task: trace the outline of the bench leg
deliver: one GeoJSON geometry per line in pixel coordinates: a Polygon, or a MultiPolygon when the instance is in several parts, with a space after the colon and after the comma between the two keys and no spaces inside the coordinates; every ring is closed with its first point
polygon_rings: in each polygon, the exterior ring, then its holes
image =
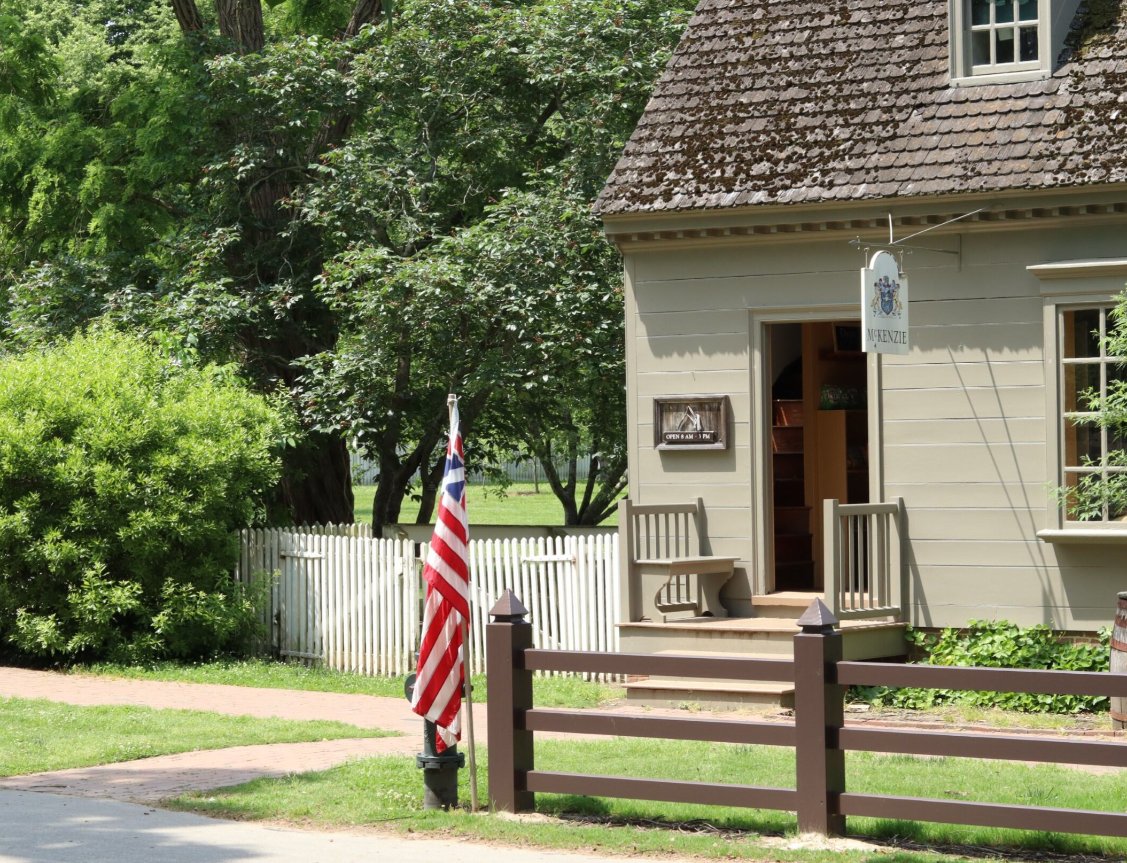
{"type": "Polygon", "coordinates": [[[721,618],[727,617],[728,613],[721,603],[719,597],[721,589],[732,576],[732,570],[725,573],[703,573],[696,576],[698,583],[698,590],[701,597],[701,603],[700,614],[721,618]]]}
{"type": "Polygon", "coordinates": [[[664,614],[658,607],[658,597],[669,582],[668,576],[655,573],[640,573],[638,578],[640,615],[638,619],[651,622],[664,622],[664,614]]]}

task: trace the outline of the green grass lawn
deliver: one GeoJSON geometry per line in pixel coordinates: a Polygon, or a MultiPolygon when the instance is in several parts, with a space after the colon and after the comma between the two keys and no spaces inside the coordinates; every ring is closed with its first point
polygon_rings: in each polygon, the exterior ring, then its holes
{"type": "MultiPolygon", "coordinates": [[[[376,825],[407,832],[432,832],[481,840],[619,854],[679,855],[789,861],[913,861],[966,859],[961,850],[973,847],[975,856],[995,857],[989,848],[1090,855],[1085,859],[1123,860],[1127,841],[926,824],[849,819],[849,834],[888,846],[888,852],[792,850],[762,837],[791,835],[797,828],[793,814],[691,805],[539,794],[536,811],[547,818],[530,823],[481,814],[422,812],[419,774],[410,759],[378,758],[284,780],[262,780],[232,789],[180,798],[172,805],[205,813],[243,819],[282,819],[319,826],[376,825]],[[948,854],[930,854],[919,847],[950,850],[948,854]]],[[[961,759],[926,759],[849,752],[847,773],[851,790],[885,794],[1007,802],[1110,811],[1127,810],[1127,785],[1120,776],[1097,776],[1056,767],[982,763],[961,759]]],[[[773,787],[793,787],[794,753],[788,749],[665,741],[621,739],[592,742],[541,741],[536,748],[538,770],[715,781],[773,787]]],[[[487,752],[479,752],[479,797],[486,800],[487,752]]],[[[468,805],[468,774],[463,770],[460,789],[463,802],[468,805]]]]}
{"type": "MultiPolygon", "coordinates": [[[[779,839],[795,832],[794,814],[690,805],[539,794],[535,830],[525,821],[464,812],[422,812],[420,775],[411,758],[390,757],[363,760],[326,771],[181,797],[172,806],[226,817],[290,821],[320,826],[371,825],[515,844],[628,854],[671,854],[763,860],[871,863],[873,852],[794,850],[779,839]]],[[[83,708],[38,701],[0,698],[0,775],[105,763],[199,748],[379,734],[336,723],[302,723],[128,707],[83,708]]],[[[928,759],[860,753],[847,753],[849,790],[869,793],[1127,812],[1127,783],[1122,775],[1100,776],[1048,765],[1030,766],[946,758],[928,759]]],[[[792,789],[795,770],[792,749],[632,739],[578,741],[540,740],[535,748],[538,770],[710,781],[792,789]]],[[[974,856],[995,856],[990,848],[1021,858],[1049,853],[1089,856],[1085,860],[1124,860],[1127,841],[850,818],[850,834],[887,846],[878,859],[892,863],[965,860],[960,849],[974,847],[974,856]],[[940,855],[921,849],[949,849],[940,855]]],[[[149,678],[367,692],[401,697],[402,679],[372,679],[278,663],[247,661],[137,669],[97,665],[99,672],[149,678]]],[[[535,683],[537,705],[595,706],[621,694],[618,689],[571,678],[538,678],[535,683]]],[[[479,752],[479,798],[487,800],[488,752],[479,752]]],[[[468,806],[468,772],[462,771],[461,795],[468,806]]]]}
{"type": "MultiPolygon", "coordinates": [[[[467,484],[467,511],[471,526],[475,523],[482,524],[540,525],[559,526],[564,524],[563,508],[546,483],[540,483],[538,493],[532,483],[514,483],[503,492],[497,487],[467,484]]],[[[354,520],[358,522],[371,522],[375,486],[353,486],[355,499],[354,520]]],[[[407,501],[401,517],[406,521],[414,522],[416,508],[407,501]]],[[[617,510],[602,525],[617,525],[617,510]]]]}
{"type": "Polygon", "coordinates": [[[0,697],[0,775],[6,776],[103,764],[202,749],[214,749],[245,745],[388,736],[389,732],[360,728],[340,722],[302,721],[223,715],[199,711],[165,710],[127,706],[84,707],[39,700],[0,697]]]}

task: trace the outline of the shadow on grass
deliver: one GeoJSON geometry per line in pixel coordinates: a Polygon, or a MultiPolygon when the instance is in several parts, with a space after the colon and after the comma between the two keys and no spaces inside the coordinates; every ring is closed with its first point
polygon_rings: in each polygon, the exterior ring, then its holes
{"type": "MultiPolygon", "coordinates": [[[[1063,863],[1119,863],[1124,860],[1122,853],[1094,849],[1082,837],[1056,833],[1021,833],[1009,831],[1013,841],[973,843],[934,841],[934,825],[915,822],[881,820],[868,822],[864,831],[849,831],[844,838],[879,846],[878,856],[861,859],[866,863],[870,860],[882,863],[919,863],[919,854],[947,855],[974,859],[1020,861],[1049,861],[1063,863]]],[[[792,837],[797,832],[794,819],[768,812],[763,812],[761,818],[742,816],[731,819],[702,819],[678,820],[614,815],[604,800],[573,795],[554,796],[549,806],[538,805],[537,809],[572,825],[661,831],[708,836],[729,841],[792,837]],[[780,821],[789,821],[788,825],[780,826],[780,821]]]]}

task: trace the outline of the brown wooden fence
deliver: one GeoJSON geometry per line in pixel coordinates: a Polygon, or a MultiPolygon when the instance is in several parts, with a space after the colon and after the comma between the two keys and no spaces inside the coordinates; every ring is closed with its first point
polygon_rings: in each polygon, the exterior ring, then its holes
{"type": "Polygon", "coordinates": [[[1127,767],[1127,742],[844,727],[844,697],[848,685],[939,688],[1031,693],[1127,696],[1127,676],[1102,673],[945,667],[843,661],[836,618],[817,599],[800,619],[793,660],[605,653],[533,649],[526,608],[507,590],[493,610],[486,634],[490,797],[496,809],[513,812],[532,810],[537,792],[654,800],[795,811],[800,831],[842,835],[847,815],[1122,837],[1127,837],[1127,814],[854,793],[847,790],[844,755],[847,750],[1127,767]],[[549,731],[795,747],[796,781],[794,789],[536,771],[533,738],[537,731],[549,731]],[[795,681],[795,717],[792,723],[688,717],[665,717],[533,708],[532,677],[534,670],[787,681],[795,681]]]}

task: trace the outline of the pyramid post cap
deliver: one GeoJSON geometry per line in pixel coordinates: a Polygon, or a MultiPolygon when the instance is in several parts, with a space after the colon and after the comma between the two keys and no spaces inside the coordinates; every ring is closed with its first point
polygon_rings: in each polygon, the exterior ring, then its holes
{"type": "Polygon", "coordinates": [[[515,622],[522,621],[529,613],[519,599],[512,590],[506,588],[494,606],[490,611],[490,615],[495,622],[515,622]]]}
{"type": "Polygon", "coordinates": [[[839,624],[838,620],[820,598],[815,598],[796,622],[802,628],[803,632],[822,633],[832,630],[839,624]]]}

